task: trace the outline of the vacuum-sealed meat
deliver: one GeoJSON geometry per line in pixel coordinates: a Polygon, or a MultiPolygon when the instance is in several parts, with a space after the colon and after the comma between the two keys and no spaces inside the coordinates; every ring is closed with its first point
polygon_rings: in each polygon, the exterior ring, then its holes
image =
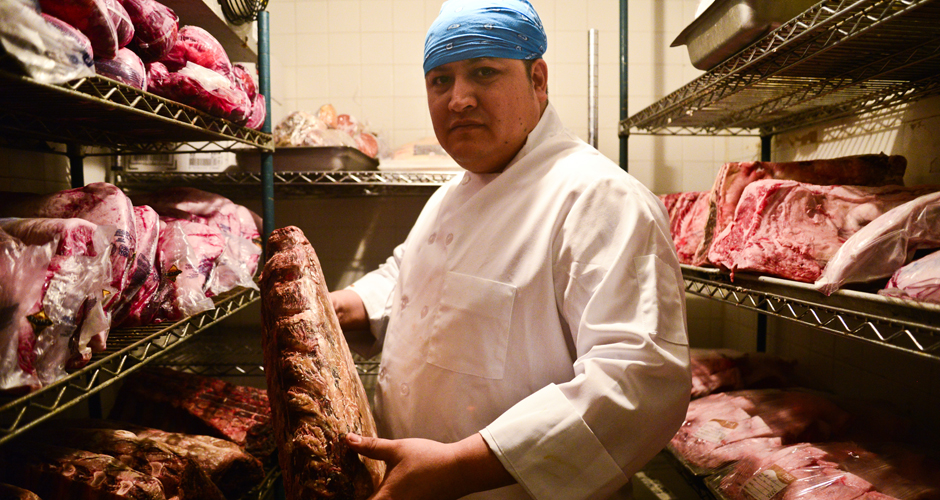
{"type": "Polygon", "coordinates": [[[117,56],[111,59],[95,59],[95,70],[98,75],[106,77],[145,91],[147,90],[147,71],[145,65],[137,55],[127,47],[119,49],[117,56]]]}
{"type": "Polygon", "coordinates": [[[214,303],[206,297],[205,285],[215,265],[215,261],[224,250],[224,240],[216,229],[201,223],[178,219],[166,218],[164,222],[157,248],[157,259],[161,275],[159,288],[151,300],[156,306],[152,318],[140,318],[145,324],[176,320],[214,308],[214,303]]]}
{"type": "Polygon", "coordinates": [[[72,40],[86,51],[89,57],[94,57],[94,51],[91,42],[86,35],[74,27],[62,20],[50,15],[43,13],[42,16],[45,21],[51,26],[55,28],[61,33],[72,40]]]}
{"type": "Polygon", "coordinates": [[[34,246],[26,245],[0,228],[0,284],[0,338],[0,391],[11,393],[27,392],[40,388],[40,382],[35,367],[35,354],[34,347],[37,331],[48,325],[48,320],[41,315],[41,301],[46,271],[54,251],[54,245],[34,246]]]}
{"type": "Polygon", "coordinates": [[[151,207],[145,205],[133,207],[136,234],[138,238],[136,247],[137,251],[130,272],[132,282],[141,284],[136,291],[127,293],[119,308],[112,315],[114,326],[139,326],[141,316],[152,316],[152,311],[155,306],[150,304],[152,297],[156,292],[160,282],[160,272],[157,261],[157,249],[161,228],[161,222],[158,215],[151,207]]]}
{"type": "Polygon", "coordinates": [[[244,126],[251,129],[260,130],[265,121],[266,115],[266,102],[264,96],[256,93],[252,101],[251,114],[244,126]]]}
{"type": "Polygon", "coordinates": [[[895,297],[940,304],[940,251],[936,251],[902,267],[893,275],[884,289],[879,291],[880,295],[895,297]]]}
{"type": "Polygon", "coordinates": [[[692,398],[698,398],[717,392],[748,389],[783,387],[787,386],[792,375],[792,368],[796,364],[765,353],[746,353],[729,349],[710,349],[692,348],[690,352],[690,366],[692,374],[692,398]]]}
{"type": "Polygon", "coordinates": [[[134,27],[134,38],[129,46],[136,52],[145,63],[157,61],[164,57],[174,45],[178,36],[179,20],[175,12],[165,5],[154,0],[123,0],[122,4],[129,15],[134,27]]]}
{"type": "Polygon", "coordinates": [[[133,40],[135,32],[132,20],[120,0],[105,0],[109,14],[115,26],[118,44],[119,49],[125,47],[133,40]]]}
{"type": "Polygon", "coordinates": [[[96,57],[103,58],[112,58],[116,56],[119,47],[117,31],[107,5],[107,0],[39,0],[43,12],[62,20],[74,27],[86,35],[90,41],[96,57]]]}
{"type": "Polygon", "coordinates": [[[911,260],[916,250],[940,247],[940,186],[923,186],[920,190],[920,196],[907,198],[903,204],[898,204],[847,239],[830,260],[816,282],[817,289],[828,295],[847,283],[865,282],[888,277],[911,260]]]}
{"type": "Polygon", "coordinates": [[[93,55],[90,43],[84,35],[80,38],[66,32],[61,27],[49,22],[48,18],[41,15],[34,0],[9,0],[0,3],[0,52],[4,57],[9,70],[17,70],[40,83],[47,84],[61,84],[77,78],[93,76],[93,55]]]}
{"type": "Polygon", "coordinates": [[[36,494],[28,490],[19,487],[4,483],[0,483],[0,499],[7,500],[42,500],[36,494]]]}
{"type": "Polygon", "coordinates": [[[252,73],[241,63],[235,63],[233,66],[233,75],[238,86],[243,90],[244,90],[250,99],[254,100],[258,90],[258,84],[252,73]]]}
{"type": "Polygon", "coordinates": [[[316,254],[301,230],[294,226],[273,231],[269,238],[267,252],[269,256],[262,275],[262,306],[264,363],[279,458],[287,499],[318,498],[364,499],[369,496],[384,474],[383,463],[361,457],[345,445],[343,435],[350,432],[371,436],[375,436],[375,426],[366,395],[332,306],[316,254]]]}
{"type": "Polygon", "coordinates": [[[230,79],[234,79],[232,64],[222,45],[209,33],[204,29],[197,26],[188,25],[180,28],[176,42],[170,50],[160,61],[172,72],[184,68],[188,61],[216,72],[230,79]]]}
{"type": "Polygon", "coordinates": [[[172,73],[161,63],[155,62],[150,65],[148,74],[150,91],[165,98],[185,104],[214,116],[230,120],[238,124],[245,124],[251,113],[251,102],[245,92],[237,87],[232,80],[220,74],[188,61],[183,68],[172,73]]]}

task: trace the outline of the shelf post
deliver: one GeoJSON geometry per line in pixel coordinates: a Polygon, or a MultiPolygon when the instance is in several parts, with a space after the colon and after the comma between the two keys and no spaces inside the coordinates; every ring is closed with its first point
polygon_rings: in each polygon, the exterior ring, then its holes
{"type": "MultiPolygon", "coordinates": [[[[628,107],[628,98],[629,86],[628,77],[629,73],[628,68],[628,0],[620,0],[620,123],[629,118],[628,107]]],[[[628,149],[629,129],[626,134],[620,136],[619,145],[620,145],[619,160],[620,167],[625,171],[628,171],[628,149]]]]}
{"type": "MultiPolygon", "coordinates": [[[[766,314],[762,312],[758,312],[757,319],[756,344],[755,348],[757,352],[766,352],[767,346],[768,318],[766,314]]],[[[768,134],[760,135],[761,147],[760,160],[764,162],[771,162],[772,152],[772,136],[768,134]]],[[[760,309],[766,309],[766,305],[762,304],[760,309]]]]}
{"type": "MultiPolygon", "coordinates": [[[[263,132],[270,134],[272,130],[271,123],[271,109],[270,63],[269,56],[270,52],[269,13],[263,10],[258,13],[258,51],[259,85],[260,91],[264,97],[267,111],[262,129],[263,132]]],[[[266,151],[261,151],[262,211],[263,226],[262,237],[262,248],[266,250],[268,237],[275,228],[273,176],[273,153],[266,151]]]]}
{"type": "Polygon", "coordinates": [[[73,188],[84,187],[84,169],[82,149],[80,145],[73,143],[67,143],[67,156],[69,160],[70,176],[71,187],[73,188]]]}

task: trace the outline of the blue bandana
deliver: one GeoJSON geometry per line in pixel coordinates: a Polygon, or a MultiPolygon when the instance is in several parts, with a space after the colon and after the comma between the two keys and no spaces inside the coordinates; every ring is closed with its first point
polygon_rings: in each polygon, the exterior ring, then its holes
{"type": "Polygon", "coordinates": [[[448,0],[443,4],[439,15],[429,29],[425,43],[424,68],[425,73],[438,66],[456,61],[481,57],[490,57],[529,60],[540,58],[547,49],[547,37],[540,18],[528,0],[448,0]]]}

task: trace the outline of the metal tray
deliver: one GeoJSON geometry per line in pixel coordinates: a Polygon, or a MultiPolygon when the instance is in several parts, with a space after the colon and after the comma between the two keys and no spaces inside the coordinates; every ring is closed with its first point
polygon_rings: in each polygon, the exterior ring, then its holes
{"type": "MultiPolygon", "coordinates": [[[[358,149],[346,146],[325,146],[321,147],[277,147],[273,154],[275,171],[283,172],[304,171],[373,171],[377,169],[379,161],[363,153],[358,149]]],[[[261,152],[257,150],[245,150],[236,153],[236,162],[239,168],[245,171],[252,172],[260,171],[260,158],[261,152]]]]}
{"type": "Polygon", "coordinates": [[[769,32],[795,17],[819,1],[817,0],[716,0],[688,26],[684,29],[672,43],[672,47],[687,45],[690,58],[694,67],[701,70],[709,70],[769,32]]]}

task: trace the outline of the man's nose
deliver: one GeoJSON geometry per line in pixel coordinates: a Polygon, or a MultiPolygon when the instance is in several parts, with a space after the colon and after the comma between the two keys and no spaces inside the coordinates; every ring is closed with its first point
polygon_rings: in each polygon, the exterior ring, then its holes
{"type": "Polygon", "coordinates": [[[463,112],[476,106],[475,88],[472,83],[462,78],[456,78],[453,85],[450,99],[449,108],[455,112],[463,112]]]}

